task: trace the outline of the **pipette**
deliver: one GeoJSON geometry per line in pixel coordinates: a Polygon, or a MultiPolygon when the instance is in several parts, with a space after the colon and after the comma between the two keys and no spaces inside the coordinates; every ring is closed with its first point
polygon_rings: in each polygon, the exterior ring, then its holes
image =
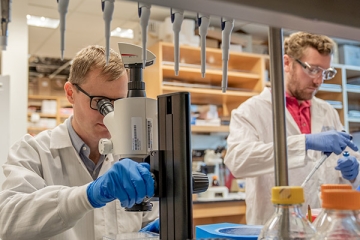
{"type": "Polygon", "coordinates": [[[102,5],[103,17],[105,24],[105,44],[106,44],[105,48],[106,64],[108,64],[110,51],[110,27],[114,10],[114,1],[116,0],[102,0],[102,5]]]}
{"type": "Polygon", "coordinates": [[[144,69],[146,67],[147,53],[147,35],[148,25],[150,14],[150,10],[151,6],[150,4],[138,3],[138,14],[140,18],[140,22],[142,33],[142,58],[143,64],[142,68],[144,69]]]}
{"type": "MultiPolygon", "coordinates": [[[[304,187],[305,185],[309,180],[315,172],[327,158],[329,156],[324,153],[322,153],[322,157],[321,158],[316,165],[308,175],[305,180],[302,184],[301,187],[304,187]]],[[[350,155],[349,154],[347,151],[344,151],[342,155],[346,157],[350,155]]],[[[353,138],[351,134],[350,136],[350,140],[354,139],[353,138]]],[[[344,130],[342,130],[342,132],[347,132],[344,130]]],[[[329,152],[328,154],[330,155],[329,152]]]]}
{"type": "Polygon", "coordinates": [[[178,76],[179,72],[180,53],[179,52],[179,34],[181,30],[181,25],[183,21],[183,10],[175,9],[171,9],[171,20],[173,24],[174,40],[174,65],[175,75],[178,76]]]}
{"type": "Polygon", "coordinates": [[[0,49],[2,50],[6,50],[7,45],[8,31],[8,24],[11,20],[11,0],[1,0],[0,5],[1,22],[1,26],[0,45],[0,49]]]}
{"type": "Polygon", "coordinates": [[[301,187],[304,187],[305,185],[309,180],[315,172],[327,158],[328,157],[327,155],[323,153],[321,158],[316,165],[308,175],[304,181],[301,185],[301,187]]]}
{"type": "Polygon", "coordinates": [[[61,60],[63,60],[64,54],[64,50],[65,34],[66,16],[68,8],[69,2],[69,0],[58,0],[58,11],[60,15],[60,29],[61,41],[60,45],[61,56],[61,60]]]}
{"type": "Polygon", "coordinates": [[[206,38],[208,29],[210,22],[210,15],[199,13],[198,16],[199,33],[201,41],[201,73],[203,78],[205,77],[206,65],[206,38]]]}
{"type": "Polygon", "coordinates": [[[230,37],[232,30],[234,26],[234,19],[226,18],[222,18],[221,22],[222,28],[222,62],[223,60],[222,66],[223,70],[222,85],[222,92],[225,93],[227,88],[228,80],[228,67],[229,53],[230,41],[230,37]]]}

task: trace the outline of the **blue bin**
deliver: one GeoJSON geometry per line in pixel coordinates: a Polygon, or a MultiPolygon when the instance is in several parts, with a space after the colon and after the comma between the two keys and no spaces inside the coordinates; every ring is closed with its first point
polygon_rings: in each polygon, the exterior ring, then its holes
{"type": "Polygon", "coordinates": [[[248,225],[228,223],[219,223],[221,224],[200,225],[196,226],[196,239],[199,240],[216,238],[217,239],[231,239],[252,240],[257,240],[258,236],[260,233],[263,226],[253,225],[248,225]]]}

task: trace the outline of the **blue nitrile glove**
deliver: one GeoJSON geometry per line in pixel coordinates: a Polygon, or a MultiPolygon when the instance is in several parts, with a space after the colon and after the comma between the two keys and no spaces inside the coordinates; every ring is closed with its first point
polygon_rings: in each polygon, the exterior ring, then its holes
{"type": "Polygon", "coordinates": [[[129,159],[122,159],[114,164],[108,171],[90,184],[87,189],[87,194],[89,201],[93,207],[97,208],[105,206],[105,204],[119,198],[122,207],[131,207],[136,203],[141,203],[146,196],[150,197],[154,195],[154,181],[149,171],[150,167],[148,163],[138,163],[129,159]]]}
{"type": "Polygon", "coordinates": [[[350,181],[353,181],[357,177],[359,170],[359,164],[357,160],[354,156],[344,156],[338,160],[338,164],[335,168],[336,170],[340,170],[344,179],[346,179],[350,181]]]}
{"type": "Polygon", "coordinates": [[[157,219],[153,221],[148,224],[143,228],[138,232],[150,232],[159,233],[160,229],[159,218],[157,218],[157,219]]]}
{"type": "Polygon", "coordinates": [[[358,147],[352,142],[351,141],[351,135],[345,132],[340,132],[333,130],[329,131],[323,132],[320,133],[308,134],[305,135],[306,139],[305,141],[306,149],[307,150],[312,149],[310,150],[315,150],[323,152],[327,154],[328,155],[333,152],[338,155],[342,153],[347,146],[351,148],[352,150],[357,151],[358,151],[358,147]]]}

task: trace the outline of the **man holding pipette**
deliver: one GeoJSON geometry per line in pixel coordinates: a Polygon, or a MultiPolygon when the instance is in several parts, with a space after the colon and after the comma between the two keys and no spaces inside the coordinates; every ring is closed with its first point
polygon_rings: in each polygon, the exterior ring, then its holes
{"type": "MultiPolygon", "coordinates": [[[[357,147],[351,140],[351,135],[345,132],[336,110],[328,103],[318,98],[314,97],[324,80],[334,79],[337,70],[331,67],[331,62],[334,45],[333,41],[325,36],[301,32],[297,32],[289,36],[284,42],[284,54],[283,58],[286,101],[286,119],[288,166],[289,185],[298,186],[302,185],[309,174],[323,156],[327,156],[326,160],[318,168],[304,185],[305,199],[303,213],[309,204],[312,208],[321,208],[318,193],[320,185],[326,183],[347,183],[357,187],[360,182],[360,177],[358,177],[360,155],[357,147]],[[350,156],[341,156],[344,150],[349,152],[350,156]]],[[[271,201],[271,189],[275,183],[274,174],[273,129],[268,125],[272,119],[271,88],[265,88],[260,95],[253,97],[242,104],[232,112],[230,124],[230,133],[227,140],[228,148],[225,158],[225,163],[236,178],[246,178],[246,199],[247,211],[246,218],[248,224],[264,224],[270,217],[273,212],[273,207],[271,201]]]]}

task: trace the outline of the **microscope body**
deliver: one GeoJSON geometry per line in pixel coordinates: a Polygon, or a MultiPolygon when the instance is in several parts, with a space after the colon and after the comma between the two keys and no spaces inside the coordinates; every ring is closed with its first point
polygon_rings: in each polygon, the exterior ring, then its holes
{"type": "MultiPolygon", "coordinates": [[[[148,201],[158,198],[160,205],[160,239],[172,239],[178,240],[193,239],[192,194],[206,191],[209,184],[208,177],[201,173],[192,173],[191,133],[190,116],[190,94],[186,92],[180,92],[161,95],[154,99],[146,98],[145,84],[142,80],[142,70],[141,47],[126,43],[118,43],[125,67],[130,69],[130,80],[127,98],[121,99],[114,102],[114,106],[108,101],[104,100],[98,101],[98,109],[104,116],[104,123],[111,133],[111,139],[101,139],[99,143],[99,152],[103,154],[112,153],[122,158],[129,158],[140,162],[144,161],[150,163],[150,171],[153,175],[155,182],[155,195],[139,204],[136,204],[127,211],[151,211],[152,204],[148,201]]],[[[155,56],[147,49],[147,66],[154,62],[155,56]]]]}

